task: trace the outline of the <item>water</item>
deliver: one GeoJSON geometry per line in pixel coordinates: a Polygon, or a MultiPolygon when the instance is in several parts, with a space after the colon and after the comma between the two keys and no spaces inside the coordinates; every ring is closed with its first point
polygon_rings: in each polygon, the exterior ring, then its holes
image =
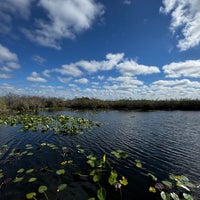
{"type": "MultiPolygon", "coordinates": [[[[6,171],[4,179],[10,177],[13,179],[16,175],[16,170],[22,168],[26,169],[35,168],[35,173],[28,175],[25,174],[22,183],[9,183],[0,189],[0,200],[16,200],[25,199],[25,194],[36,190],[38,199],[45,199],[43,194],[38,194],[37,190],[38,186],[43,184],[48,186],[47,192],[49,199],[72,199],[83,200],[96,195],[96,185],[87,178],[83,177],[77,179],[72,174],[81,168],[83,173],[88,170],[88,166],[81,154],[77,154],[75,146],[80,144],[87,154],[93,154],[97,156],[108,155],[108,159],[112,159],[113,164],[120,174],[128,178],[129,185],[124,187],[122,192],[124,200],[134,199],[141,200],[160,199],[148,191],[149,185],[148,172],[152,173],[162,180],[167,179],[170,173],[187,176],[193,183],[200,185],[200,112],[185,112],[181,111],[165,112],[141,112],[127,111],[77,112],[64,111],[62,112],[44,113],[47,114],[63,114],[87,118],[91,120],[103,122],[104,126],[93,128],[91,132],[76,136],[58,136],[51,133],[31,133],[33,132],[21,133],[17,132],[17,127],[4,127],[0,128],[0,145],[7,144],[9,148],[8,152],[0,156],[0,169],[6,171]],[[71,153],[69,157],[75,161],[72,167],[66,167],[67,174],[58,177],[55,173],[47,172],[47,176],[40,173],[42,167],[47,166],[51,169],[58,169],[59,164],[63,159],[61,153],[49,151],[46,147],[42,151],[36,148],[43,142],[52,143],[59,147],[67,146],[71,153]],[[33,145],[33,156],[25,157],[20,160],[5,162],[9,152],[14,148],[24,148],[28,143],[33,145]],[[111,156],[110,152],[118,149],[122,149],[129,155],[128,159],[120,161],[111,156]],[[64,182],[68,183],[68,188],[60,193],[55,193],[55,187],[64,182]],[[143,169],[138,169],[135,165],[135,159],[142,161],[143,169]],[[26,183],[31,176],[39,176],[37,181],[33,183],[26,183]]],[[[113,192],[113,195],[109,195],[108,199],[120,199],[120,192],[113,192]]],[[[196,200],[200,199],[200,189],[193,194],[196,200]]]]}

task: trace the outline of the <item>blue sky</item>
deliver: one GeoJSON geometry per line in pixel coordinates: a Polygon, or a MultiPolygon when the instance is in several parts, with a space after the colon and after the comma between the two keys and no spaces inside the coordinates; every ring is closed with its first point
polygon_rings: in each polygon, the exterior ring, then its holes
{"type": "Polygon", "coordinates": [[[200,0],[73,0],[0,0],[0,95],[4,95],[10,92],[21,95],[32,95],[63,98],[68,99],[85,96],[92,98],[109,99],[122,99],[126,98],[137,99],[178,99],[183,98],[200,99],[200,0]]]}

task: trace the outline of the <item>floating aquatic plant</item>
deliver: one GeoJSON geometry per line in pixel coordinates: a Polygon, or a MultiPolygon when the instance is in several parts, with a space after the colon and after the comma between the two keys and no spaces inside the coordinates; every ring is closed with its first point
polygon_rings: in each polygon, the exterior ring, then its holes
{"type": "Polygon", "coordinates": [[[32,177],[27,181],[30,182],[34,182],[38,179],[36,177],[32,177]]]}
{"type": "MultiPolygon", "coordinates": [[[[83,133],[85,129],[86,130],[90,130],[92,127],[101,125],[102,124],[98,122],[94,122],[86,119],[80,118],[61,115],[53,116],[47,115],[49,116],[43,115],[37,115],[23,114],[19,114],[21,115],[5,116],[7,115],[1,116],[0,122],[0,126],[3,125],[8,125],[13,126],[22,124],[21,125],[21,129],[19,130],[23,132],[26,131],[38,131],[45,132],[52,131],[56,134],[76,134],[83,133]]],[[[31,145],[27,145],[27,149],[31,149],[31,145]]]]}
{"type": "Polygon", "coordinates": [[[163,200],[169,200],[173,199],[174,200],[178,200],[182,199],[182,197],[187,200],[193,200],[193,198],[190,193],[192,189],[196,188],[196,186],[192,183],[190,182],[189,178],[183,175],[178,175],[170,174],[169,177],[170,180],[163,180],[159,182],[158,181],[157,177],[150,173],[148,173],[148,176],[155,182],[154,186],[150,186],[149,189],[149,191],[154,193],[159,192],[162,199],[163,200]]]}
{"type": "Polygon", "coordinates": [[[59,175],[65,174],[65,169],[60,169],[56,171],[56,174],[59,175]]]}
{"type": "Polygon", "coordinates": [[[47,189],[47,188],[48,187],[43,185],[39,187],[38,190],[39,193],[43,193],[46,199],[47,200],[48,200],[48,197],[46,193],[47,189]]]}
{"type": "Polygon", "coordinates": [[[112,151],[111,154],[112,154],[117,158],[121,158],[119,159],[123,158],[124,159],[128,157],[128,154],[124,152],[125,151],[118,149],[120,150],[114,151],[112,151]]]}
{"type": "Polygon", "coordinates": [[[67,188],[67,184],[62,184],[58,186],[57,191],[57,192],[61,192],[63,190],[67,188]]]}
{"type": "MultiPolygon", "coordinates": [[[[44,166],[40,166],[36,168],[31,168],[34,167],[29,165],[30,169],[23,169],[25,168],[15,169],[16,174],[6,179],[7,174],[9,174],[9,170],[4,170],[3,165],[0,170],[0,188],[7,184],[9,187],[16,185],[12,183],[16,183],[18,187],[28,182],[31,188],[32,187],[37,184],[41,178],[45,178],[45,173],[49,172],[48,175],[56,176],[54,175],[56,174],[60,176],[66,173],[67,168],[67,175],[71,173],[72,177],[89,181],[96,186],[96,197],[91,197],[90,200],[98,199],[99,200],[105,200],[109,195],[108,185],[116,189],[116,195],[120,195],[122,199],[122,191],[125,186],[128,186],[128,179],[121,174],[119,172],[110,158],[116,157],[118,162],[122,159],[129,157],[123,150],[112,151],[111,154],[104,154],[100,156],[96,156],[92,154],[87,155],[85,150],[80,145],[76,145],[75,152],[84,161],[88,164],[88,168],[84,171],[83,169],[77,170],[79,172],[74,172],[74,167],[78,163],[74,163],[76,159],[71,158],[71,148],[69,153],[69,150],[67,146],[60,147],[50,143],[42,142],[44,143],[40,143],[39,148],[36,148],[31,144],[26,144],[24,149],[18,148],[11,149],[6,145],[0,146],[1,152],[6,152],[5,161],[9,160],[10,161],[15,160],[13,167],[21,161],[21,158],[32,159],[28,156],[32,148],[35,155],[37,153],[36,149],[40,152],[44,149],[48,149],[50,154],[52,151],[60,157],[57,163],[57,170],[49,167],[48,163],[44,166]],[[34,182],[37,183],[30,184],[34,182]]],[[[194,189],[200,186],[197,186],[190,181],[187,176],[170,174],[169,177],[163,180],[159,180],[153,173],[147,173],[147,177],[151,179],[149,190],[150,192],[155,193],[163,200],[194,200],[192,193],[194,189]]],[[[48,199],[46,186],[39,186],[38,191],[34,191],[26,194],[26,198],[36,200],[36,196],[37,192],[42,193],[46,200],[48,199]]],[[[64,190],[68,187],[65,181],[66,175],[58,178],[65,183],[55,184],[53,191],[56,193],[64,190]]],[[[132,167],[142,168],[142,162],[139,160],[135,160],[132,167]]],[[[64,118],[62,117],[59,122],[64,124],[64,118]]],[[[83,122],[78,122],[82,124],[83,122]]],[[[8,165],[10,165],[9,161],[8,165]]]]}
{"type": "Polygon", "coordinates": [[[27,199],[31,199],[38,200],[35,198],[36,194],[35,192],[34,192],[29,192],[31,193],[27,193],[26,196],[27,199]]]}

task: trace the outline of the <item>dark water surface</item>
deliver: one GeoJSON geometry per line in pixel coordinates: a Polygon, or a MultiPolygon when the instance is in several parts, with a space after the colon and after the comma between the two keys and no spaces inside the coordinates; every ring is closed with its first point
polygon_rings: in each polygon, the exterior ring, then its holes
{"type": "MultiPolygon", "coordinates": [[[[52,143],[59,147],[67,146],[71,153],[70,157],[81,166],[74,164],[74,170],[82,168],[87,170],[87,164],[83,162],[82,155],[76,153],[75,147],[79,143],[87,154],[101,155],[108,154],[113,150],[122,149],[129,155],[128,159],[120,161],[112,157],[115,168],[124,176],[128,178],[129,184],[123,190],[123,200],[130,200],[134,199],[139,200],[152,200],[158,198],[148,192],[149,182],[147,175],[148,171],[152,173],[162,180],[167,179],[170,173],[187,176],[192,182],[198,185],[200,184],[200,112],[185,112],[181,111],[165,112],[145,112],[123,111],[82,112],[76,112],[65,111],[61,112],[45,113],[46,114],[62,114],[87,118],[86,119],[103,122],[103,126],[94,128],[89,132],[82,135],[72,136],[67,136],[55,135],[52,133],[43,133],[31,132],[21,133],[17,132],[18,127],[0,127],[0,146],[7,144],[10,149],[4,154],[0,155],[0,167],[5,173],[4,178],[0,179],[1,183],[6,178],[10,177],[13,179],[16,175],[16,171],[21,168],[27,169],[32,168],[36,169],[35,175],[34,172],[31,176],[38,176],[39,168],[47,166],[51,169],[58,168],[58,164],[64,159],[57,152],[49,153],[48,148],[41,151],[36,148],[43,142],[52,143]],[[24,148],[26,144],[32,144],[34,148],[31,150],[34,154],[31,156],[12,161],[7,161],[8,155],[13,148],[24,148]],[[139,169],[135,167],[135,159],[142,161],[143,168],[139,169]]],[[[19,200],[26,199],[25,194],[29,192],[36,191],[39,185],[47,185],[48,189],[47,193],[50,200],[58,199],[81,200],[85,200],[95,195],[96,189],[95,185],[84,177],[79,180],[75,180],[74,177],[70,177],[66,180],[52,173],[48,172],[48,176],[41,174],[36,182],[32,183],[27,183],[27,178],[20,183],[10,183],[1,186],[0,193],[0,200],[19,200]],[[67,181],[68,188],[57,195],[55,187],[62,183],[67,181]]],[[[109,196],[109,199],[121,199],[118,192],[114,195],[109,196]]],[[[200,199],[200,189],[193,194],[196,200],[200,199]]],[[[46,199],[40,193],[37,199],[46,199]]],[[[73,171],[71,166],[69,170],[73,171]]]]}

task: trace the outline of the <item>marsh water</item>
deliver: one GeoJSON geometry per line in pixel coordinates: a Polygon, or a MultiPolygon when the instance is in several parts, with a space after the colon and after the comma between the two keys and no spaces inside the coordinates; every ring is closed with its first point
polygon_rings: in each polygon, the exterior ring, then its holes
{"type": "MultiPolygon", "coordinates": [[[[37,176],[39,168],[47,166],[50,169],[58,168],[56,164],[61,162],[61,157],[57,156],[56,152],[50,153],[47,149],[40,151],[37,147],[43,142],[54,144],[59,147],[66,146],[69,150],[70,156],[74,161],[74,171],[79,170],[84,174],[84,170],[87,170],[88,164],[84,163],[82,156],[74,151],[77,144],[81,145],[87,154],[92,154],[98,157],[105,154],[109,156],[111,151],[121,149],[128,154],[128,159],[120,160],[111,156],[115,168],[124,176],[128,179],[129,184],[122,189],[122,199],[127,200],[135,199],[140,200],[158,199],[160,198],[148,192],[149,184],[149,180],[146,173],[151,173],[157,176],[161,180],[167,179],[170,173],[187,176],[195,185],[200,185],[200,112],[186,111],[188,112],[178,111],[142,112],[130,111],[103,111],[99,112],[83,111],[60,111],[58,112],[40,113],[45,115],[49,114],[53,115],[60,114],[82,117],[91,120],[102,122],[102,126],[93,128],[92,130],[81,135],[67,135],[69,136],[56,135],[52,132],[46,133],[32,132],[18,133],[18,127],[0,127],[0,146],[5,144],[8,145],[8,152],[0,156],[0,167],[5,173],[4,178],[15,177],[16,171],[21,168],[27,169],[31,168],[36,169],[37,173],[31,176],[37,176]],[[22,149],[27,144],[31,144],[34,148],[32,151],[33,155],[25,159],[7,161],[8,156],[10,151],[14,148],[22,149]],[[142,164],[142,168],[135,167],[135,160],[140,160],[142,164]]],[[[63,178],[58,177],[48,171],[48,176],[41,174],[35,183],[27,183],[24,179],[22,183],[13,183],[3,184],[0,190],[0,200],[19,200],[26,199],[26,193],[37,190],[39,185],[47,185],[48,189],[47,193],[49,199],[53,199],[86,200],[95,195],[96,185],[83,176],[82,178],[78,179],[70,177],[66,180],[68,187],[59,194],[55,194],[56,185],[62,183],[63,178]]],[[[121,199],[119,192],[109,196],[109,200],[116,199],[121,199]]],[[[200,199],[200,188],[193,193],[196,200],[200,199]]],[[[37,199],[45,199],[42,195],[37,199]]]]}

